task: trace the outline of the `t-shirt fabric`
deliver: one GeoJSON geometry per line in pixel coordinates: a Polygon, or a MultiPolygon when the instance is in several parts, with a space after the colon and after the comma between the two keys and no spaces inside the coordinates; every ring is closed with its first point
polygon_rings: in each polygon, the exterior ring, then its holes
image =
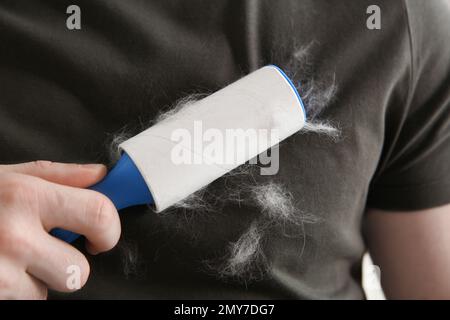
{"type": "MultiPolygon", "coordinates": [[[[318,222],[304,225],[305,242],[282,236],[269,240],[269,273],[257,281],[242,282],[219,278],[201,268],[202,259],[214,252],[221,252],[247,228],[250,220],[245,206],[228,208],[213,222],[206,222],[194,241],[164,223],[163,218],[144,207],[128,208],[121,213],[122,243],[109,253],[89,257],[92,272],[85,288],[71,294],[50,293],[50,298],[183,298],[196,299],[235,298],[364,299],[361,283],[361,259],[366,249],[362,226],[367,207],[391,210],[416,210],[447,204],[450,197],[450,2],[443,0],[383,0],[327,1],[323,0],[241,1],[206,1],[80,0],[76,3],[81,9],[81,30],[68,30],[66,9],[74,1],[62,0],[45,1],[1,0],[0,8],[0,162],[13,163],[42,159],[65,162],[107,162],[105,141],[115,132],[137,128],[182,97],[192,92],[212,92],[233,82],[246,73],[289,56],[296,47],[310,44],[310,63],[313,76],[326,79],[334,77],[338,88],[334,99],[320,116],[340,128],[341,136],[337,141],[312,133],[291,137],[280,147],[280,169],[277,175],[268,178],[287,186],[303,210],[318,216],[318,222]],[[381,30],[367,28],[367,7],[377,5],[381,10],[381,30]],[[136,258],[136,272],[123,272],[131,267],[123,252],[136,258]]],[[[76,245],[83,248],[81,239],[76,245]]]]}

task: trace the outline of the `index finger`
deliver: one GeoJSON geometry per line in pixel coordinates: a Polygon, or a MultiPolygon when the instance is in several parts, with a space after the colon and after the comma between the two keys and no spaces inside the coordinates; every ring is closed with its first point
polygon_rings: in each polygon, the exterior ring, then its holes
{"type": "Polygon", "coordinates": [[[88,239],[87,248],[92,253],[96,253],[106,251],[112,249],[117,243],[120,237],[121,229],[119,215],[114,205],[107,197],[100,193],[92,190],[84,189],[61,185],[41,180],[37,195],[39,203],[39,213],[43,227],[47,232],[56,227],[72,231],[83,235],[88,239]]]}

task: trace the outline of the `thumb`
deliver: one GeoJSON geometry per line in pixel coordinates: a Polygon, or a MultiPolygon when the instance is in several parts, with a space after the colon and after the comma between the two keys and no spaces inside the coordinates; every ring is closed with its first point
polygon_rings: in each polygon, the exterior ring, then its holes
{"type": "Polygon", "coordinates": [[[18,164],[6,165],[0,165],[0,173],[10,172],[13,173],[17,173],[29,175],[41,178],[48,181],[64,185],[83,188],[88,187],[94,184],[104,177],[107,171],[105,166],[101,164],[80,164],[62,163],[39,160],[41,161],[36,161],[18,164]]]}

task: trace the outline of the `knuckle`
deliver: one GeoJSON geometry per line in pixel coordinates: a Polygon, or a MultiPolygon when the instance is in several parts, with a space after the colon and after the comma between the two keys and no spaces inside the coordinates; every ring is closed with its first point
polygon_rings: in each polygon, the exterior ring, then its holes
{"type": "Polygon", "coordinates": [[[13,297],[13,294],[17,289],[19,285],[20,275],[20,273],[15,270],[11,268],[3,267],[2,269],[1,267],[0,278],[0,296],[8,297],[13,297]]]}
{"type": "Polygon", "coordinates": [[[25,255],[31,255],[35,252],[34,248],[33,243],[26,234],[17,229],[13,224],[3,226],[0,230],[0,251],[5,254],[12,257],[17,258],[21,257],[25,255]]]}
{"type": "Polygon", "coordinates": [[[31,166],[35,167],[35,168],[44,170],[49,168],[53,166],[53,162],[52,161],[42,160],[37,160],[32,162],[31,161],[31,166]]]}
{"type": "Polygon", "coordinates": [[[0,251],[3,253],[9,252],[12,248],[14,248],[16,234],[10,231],[12,230],[7,227],[9,226],[3,226],[0,230],[0,251]]]}
{"type": "Polygon", "coordinates": [[[20,179],[20,177],[16,175],[12,174],[2,174],[0,178],[1,179],[0,196],[0,203],[4,206],[9,206],[14,205],[20,202],[28,192],[27,191],[28,187],[24,179],[20,179]]]}
{"type": "Polygon", "coordinates": [[[105,196],[101,195],[95,195],[90,198],[88,202],[87,209],[88,222],[97,232],[102,233],[107,231],[115,222],[115,210],[113,206],[110,202],[105,196]]]}
{"type": "Polygon", "coordinates": [[[0,276],[0,292],[2,295],[13,290],[14,286],[14,278],[7,274],[0,276]]]}

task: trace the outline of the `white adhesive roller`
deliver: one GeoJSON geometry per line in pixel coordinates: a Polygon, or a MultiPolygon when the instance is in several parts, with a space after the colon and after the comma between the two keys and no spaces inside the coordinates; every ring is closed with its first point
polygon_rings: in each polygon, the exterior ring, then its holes
{"type": "MultiPolygon", "coordinates": [[[[281,141],[300,130],[305,124],[305,113],[300,97],[291,82],[279,68],[274,66],[266,66],[246,76],[226,87],[203,99],[187,106],[178,114],[162,121],[134,137],[122,143],[119,147],[129,155],[141,173],[154,200],[156,211],[161,211],[181,200],[281,141]],[[238,155],[235,157],[245,161],[229,163],[224,161],[216,162],[206,159],[200,163],[175,163],[173,156],[173,149],[176,143],[173,138],[174,132],[180,129],[195,137],[200,123],[204,133],[209,129],[219,130],[225,138],[230,130],[259,130],[264,129],[271,132],[277,132],[278,138],[263,142],[259,141],[257,148],[240,145],[249,141],[242,139],[236,139],[235,153],[244,150],[249,151],[245,160],[238,155]]],[[[198,157],[198,150],[189,149],[193,154],[192,159],[198,157]]]]}

